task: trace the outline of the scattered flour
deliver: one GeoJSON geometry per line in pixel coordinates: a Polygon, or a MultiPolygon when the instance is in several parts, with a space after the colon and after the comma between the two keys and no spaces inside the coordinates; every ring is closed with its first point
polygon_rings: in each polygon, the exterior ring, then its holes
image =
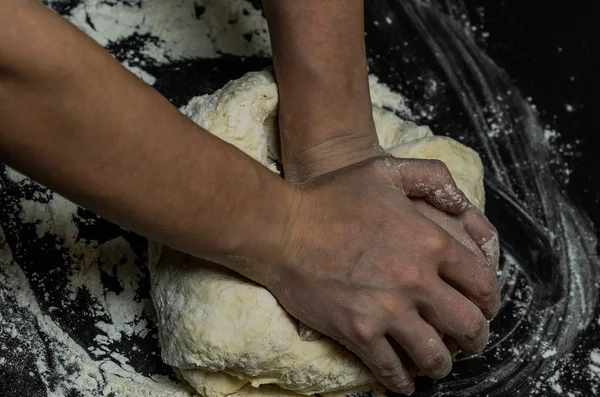
{"type": "Polygon", "coordinates": [[[23,181],[28,181],[28,178],[24,175],[13,169],[9,167],[6,167],[5,170],[6,175],[11,182],[19,183],[23,181]]]}
{"type": "Polygon", "coordinates": [[[146,376],[139,373],[128,363],[129,359],[124,355],[107,347],[121,340],[123,336],[139,335],[144,336],[148,333],[147,320],[142,318],[151,303],[146,301],[137,302],[136,297],[139,288],[140,270],[135,264],[133,252],[127,241],[121,237],[99,244],[80,239],[74,220],[77,216],[77,206],[54,193],[48,203],[22,199],[20,216],[21,222],[35,224],[36,233],[40,238],[54,235],[66,251],[67,264],[71,273],[67,289],[75,292],[61,297],[66,304],[78,298],[81,289],[85,289],[96,302],[94,306],[103,309],[96,313],[98,320],[95,324],[98,334],[95,339],[97,345],[88,347],[87,351],[49,315],[43,312],[31,287],[32,277],[28,278],[14,258],[4,236],[4,232],[0,229],[0,301],[4,302],[0,310],[0,369],[16,371],[23,364],[7,351],[7,344],[18,340],[20,348],[36,356],[35,373],[41,380],[49,397],[62,397],[78,392],[91,397],[112,395],[137,397],[141,396],[160,397],[166,396],[185,397],[194,395],[185,385],[173,381],[162,375],[146,376]],[[120,285],[121,292],[108,291],[101,283],[101,271],[114,276],[120,285]],[[20,314],[19,310],[25,310],[26,315],[20,314]],[[39,335],[31,334],[36,328],[39,335]],[[38,338],[43,335],[44,344],[38,338]]]}
{"type": "Polygon", "coordinates": [[[68,19],[93,38],[102,46],[109,47],[122,41],[145,37],[140,49],[140,53],[159,63],[202,57],[207,58],[217,58],[222,53],[243,56],[261,54],[270,55],[270,43],[266,21],[259,10],[246,0],[142,0],[134,2],[109,2],[101,0],[88,0],[83,2],[70,12],[68,19]]]}
{"type": "Polygon", "coordinates": [[[560,378],[560,373],[561,372],[557,371],[549,378],[548,379],[550,386],[554,391],[562,395],[563,389],[559,382],[560,378]]]}
{"type": "Polygon", "coordinates": [[[542,353],[542,358],[548,358],[556,355],[557,353],[557,352],[556,348],[552,348],[547,350],[542,353]]]}
{"type": "Polygon", "coordinates": [[[156,77],[155,77],[137,66],[133,66],[127,61],[125,61],[121,63],[127,69],[145,82],[150,85],[154,85],[156,81],[156,77]]]}
{"type": "Polygon", "coordinates": [[[590,354],[590,360],[589,369],[591,373],[599,379],[600,379],[600,349],[593,349],[590,354]]]}

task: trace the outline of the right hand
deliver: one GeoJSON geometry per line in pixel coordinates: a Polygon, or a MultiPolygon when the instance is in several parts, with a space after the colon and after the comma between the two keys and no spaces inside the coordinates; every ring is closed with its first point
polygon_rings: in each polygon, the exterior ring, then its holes
{"type": "Polygon", "coordinates": [[[421,197],[442,211],[469,219],[470,227],[464,229],[495,233],[483,215],[472,206],[456,186],[445,165],[441,161],[396,159],[388,156],[377,156],[316,178],[298,186],[300,194],[289,221],[283,244],[285,250],[275,274],[266,285],[288,312],[304,323],[342,343],[361,358],[381,383],[393,391],[409,394],[414,390],[413,380],[393,346],[398,344],[425,374],[433,378],[441,378],[448,374],[452,366],[452,357],[437,330],[455,340],[466,353],[480,352],[487,344],[489,332],[487,320],[494,316],[499,306],[499,290],[492,261],[465,246],[440,226],[424,216],[410,199],[421,197]]]}

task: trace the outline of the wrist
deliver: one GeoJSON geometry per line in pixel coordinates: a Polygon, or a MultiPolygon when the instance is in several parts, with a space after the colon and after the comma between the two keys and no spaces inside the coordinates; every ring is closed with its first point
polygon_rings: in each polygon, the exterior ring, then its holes
{"type": "Polygon", "coordinates": [[[337,67],[331,62],[323,66],[306,58],[294,64],[275,62],[275,66],[280,98],[279,107],[279,121],[282,156],[286,180],[296,183],[310,178],[362,160],[380,154],[372,113],[366,64],[348,62],[351,66],[337,67]]]}
{"type": "Polygon", "coordinates": [[[292,223],[293,214],[297,213],[301,198],[301,190],[278,178],[278,183],[273,183],[262,187],[263,191],[256,203],[252,205],[253,211],[249,212],[244,218],[239,220],[234,227],[236,232],[228,234],[231,238],[225,250],[215,256],[201,255],[208,259],[212,259],[249,278],[260,284],[268,286],[278,279],[279,269],[286,255],[288,235],[293,228],[292,223]]]}
{"type": "MultiPolygon", "coordinates": [[[[347,133],[335,133],[327,134],[327,138],[298,150],[291,149],[283,151],[283,164],[286,180],[293,184],[301,183],[316,177],[379,155],[383,154],[383,150],[380,146],[375,133],[358,132],[354,131],[347,133]]],[[[286,147],[285,141],[282,146],[286,147]]]]}
{"type": "MultiPolygon", "coordinates": [[[[379,146],[372,114],[372,108],[367,84],[360,84],[355,81],[347,84],[339,84],[336,80],[345,80],[339,77],[328,83],[324,80],[320,85],[313,81],[307,82],[301,87],[290,84],[282,83],[278,80],[280,96],[279,115],[279,125],[283,166],[286,180],[296,184],[316,176],[365,159],[381,153],[379,146]]],[[[363,79],[356,79],[367,82],[366,73],[363,79]]]]}

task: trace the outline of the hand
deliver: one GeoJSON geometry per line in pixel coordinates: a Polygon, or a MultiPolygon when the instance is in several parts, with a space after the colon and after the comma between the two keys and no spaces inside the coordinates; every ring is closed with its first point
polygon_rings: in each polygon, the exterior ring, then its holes
{"type": "Polygon", "coordinates": [[[410,199],[415,208],[429,219],[440,226],[450,234],[458,241],[479,257],[484,259],[493,270],[497,270],[500,256],[498,240],[498,233],[495,228],[479,210],[474,208],[461,214],[451,214],[440,210],[430,203],[422,199],[410,199]]]}
{"type": "Polygon", "coordinates": [[[495,314],[499,305],[499,292],[494,271],[487,260],[462,244],[441,227],[424,216],[407,197],[421,197],[442,210],[460,217],[474,218],[473,208],[456,186],[443,162],[428,160],[405,160],[384,156],[377,156],[316,178],[299,186],[301,197],[291,215],[284,241],[285,252],[276,276],[266,285],[290,313],[309,326],[341,342],[361,358],[383,385],[397,392],[410,393],[414,388],[412,378],[392,346],[391,339],[402,347],[423,373],[433,378],[442,378],[451,370],[452,358],[437,330],[451,337],[467,352],[478,352],[484,348],[488,339],[488,324],[486,320],[495,314]]]}
{"type": "MultiPolygon", "coordinates": [[[[499,249],[497,233],[494,227],[478,210],[474,209],[462,215],[449,214],[440,210],[425,200],[421,199],[410,199],[417,210],[448,232],[458,241],[479,257],[485,257],[492,269],[497,270],[499,263],[499,249]],[[482,250],[481,246],[490,245],[489,249],[482,250]],[[467,231],[467,229],[472,231],[471,236],[467,231]]],[[[454,358],[460,351],[460,348],[454,340],[443,334],[443,340],[451,354],[454,358]]],[[[412,373],[419,375],[423,375],[412,361],[404,359],[403,363],[408,366],[412,373]]],[[[305,331],[304,335],[312,335],[305,331]]]]}
{"type": "MultiPolygon", "coordinates": [[[[499,249],[496,229],[487,221],[485,217],[480,216],[475,209],[471,210],[475,213],[476,218],[471,222],[464,219],[466,217],[451,214],[441,211],[424,199],[410,199],[417,210],[451,234],[455,239],[468,248],[476,255],[481,258],[483,255],[493,269],[497,269],[499,260],[499,249]],[[465,230],[465,223],[469,230],[477,230],[477,228],[469,227],[472,223],[479,224],[483,234],[479,234],[479,238],[480,244],[475,243],[474,239],[477,235],[472,236],[465,230]],[[491,242],[489,250],[487,250],[487,254],[483,252],[480,246],[488,242],[491,242]]],[[[298,326],[299,337],[304,341],[314,341],[319,339],[321,334],[299,321],[298,326]]],[[[453,358],[459,353],[460,349],[456,342],[444,335],[443,339],[453,358]]],[[[423,375],[412,361],[404,357],[403,362],[411,374],[423,375]]]]}
{"type": "MultiPolygon", "coordinates": [[[[467,212],[459,215],[447,213],[438,209],[426,200],[415,198],[410,198],[412,203],[418,211],[444,229],[458,241],[470,250],[481,259],[485,259],[491,268],[495,270],[499,267],[499,254],[498,234],[495,228],[480,211],[474,208],[467,212]]],[[[319,332],[312,329],[299,321],[298,328],[299,336],[304,341],[311,341],[318,340],[321,336],[319,332]]],[[[449,349],[453,356],[457,354],[459,350],[454,342],[449,349]]]]}

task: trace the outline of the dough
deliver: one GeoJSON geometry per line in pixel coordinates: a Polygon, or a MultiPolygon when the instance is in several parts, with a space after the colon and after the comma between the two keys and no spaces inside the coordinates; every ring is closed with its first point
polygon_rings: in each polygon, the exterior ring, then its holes
{"type": "MultiPolygon", "coordinates": [[[[198,392],[207,397],[236,396],[291,396],[330,393],[326,396],[345,395],[353,391],[382,390],[369,370],[351,353],[327,336],[312,342],[302,341],[298,335],[296,322],[266,289],[218,265],[171,250],[165,250],[160,259],[151,261],[152,296],[157,313],[163,362],[180,369],[182,375],[198,392]]],[[[239,148],[275,172],[280,158],[276,127],[277,90],[271,71],[249,73],[212,94],[192,99],[181,111],[207,130],[239,148]]],[[[459,186],[476,206],[483,209],[484,199],[482,164],[476,152],[449,138],[435,137],[427,127],[420,127],[399,118],[389,111],[374,107],[373,113],[380,142],[385,149],[398,157],[435,158],[443,160],[448,166],[459,186]]],[[[156,259],[161,248],[155,245],[150,253],[156,259]]]]}

